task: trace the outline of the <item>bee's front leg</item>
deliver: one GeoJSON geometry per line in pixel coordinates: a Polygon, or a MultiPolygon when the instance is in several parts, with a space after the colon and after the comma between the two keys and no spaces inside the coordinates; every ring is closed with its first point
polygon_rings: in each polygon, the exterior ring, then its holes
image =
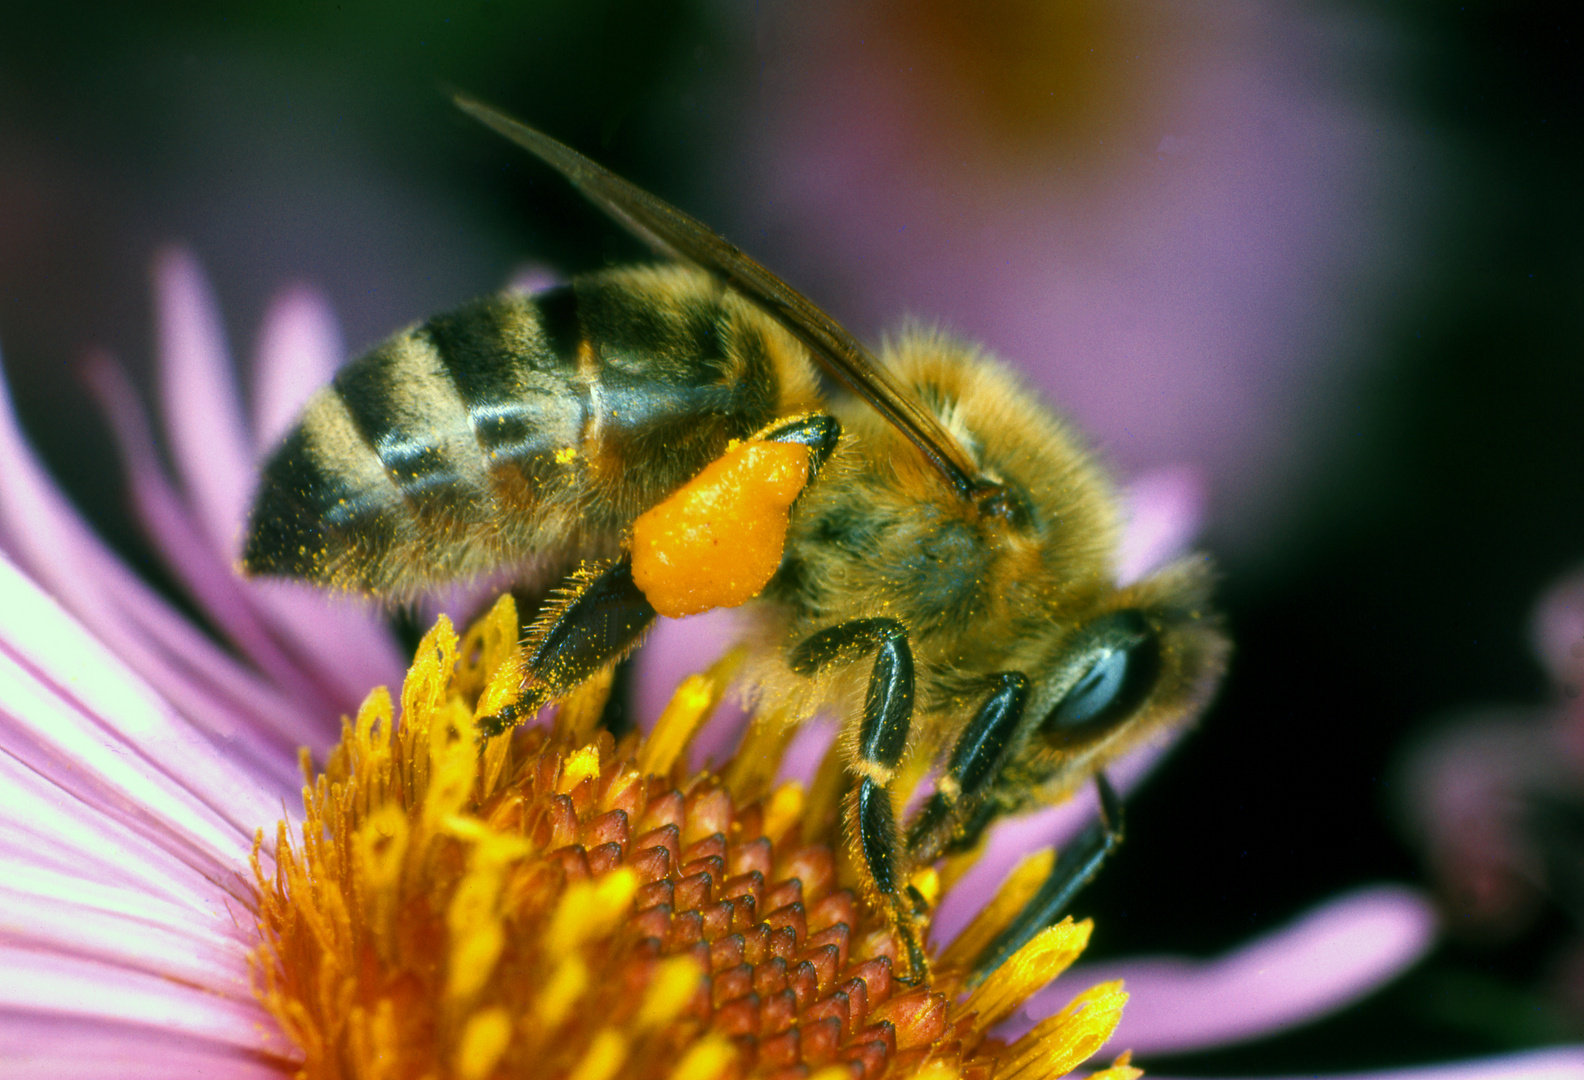
{"type": "Polygon", "coordinates": [[[850,804],[851,828],[875,890],[891,908],[892,918],[908,950],[909,976],[923,979],[928,970],[912,906],[900,889],[900,839],[896,824],[891,785],[907,744],[913,710],[914,688],[913,658],[905,628],[894,619],[856,619],[813,635],[794,649],[790,665],[798,674],[811,675],[838,660],[851,660],[871,651],[875,652],[856,748],[856,759],[851,765],[859,780],[850,804]]]}

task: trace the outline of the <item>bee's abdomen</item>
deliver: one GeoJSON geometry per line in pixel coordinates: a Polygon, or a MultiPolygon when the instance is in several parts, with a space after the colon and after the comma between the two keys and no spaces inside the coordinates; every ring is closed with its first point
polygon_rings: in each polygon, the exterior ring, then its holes
{"type": "Polygon", "coordinates": [[[300,422],[267,466],[253,511],[244,561],[250,572],[303,578],[392,595],[550,553],[612,544],[631,519],[698,471],[733,438],[743,438],[780,415],[812,408],[813,381],[802,353],[760,313],[701,273],[676,267],[598,273],[536,296],[504,296],[481,300],[395,336],[347,367],[311,400],[300,422]]]}

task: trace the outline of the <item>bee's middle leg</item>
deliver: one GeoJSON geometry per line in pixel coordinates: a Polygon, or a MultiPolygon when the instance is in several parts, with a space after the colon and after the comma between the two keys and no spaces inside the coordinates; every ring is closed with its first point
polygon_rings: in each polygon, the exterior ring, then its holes
{"type": "Polygon", "coordinates": [[[921,863],[933,862],[944,850],[971,847],[991,816],[977,811],[985,808],[983,796],[999,775],[1013,736],[1023,720],[1029,685],[1027,677],[1015,671],[992,676],[993,690],[956,741],[935,790],[908,828],[906,848],[911,859],[921,863]]]}
{"type": "Polygon", "coordinates": [[[859,778],[852,804],[853,831],[873,886],[889,905],[909,953],[910,970],[921,977],[928,969],[915,927],[913,908],[901,892],[900,841],[890,787],[907,745],[914,703],[914,663],[905,628],[894,619],[857,619],[814,634],[792,652],[792,670],[810,676],[837,660],[850,660],[873,650],[875,654],[858,735],[856,760],[850,766],[859,778]]]}

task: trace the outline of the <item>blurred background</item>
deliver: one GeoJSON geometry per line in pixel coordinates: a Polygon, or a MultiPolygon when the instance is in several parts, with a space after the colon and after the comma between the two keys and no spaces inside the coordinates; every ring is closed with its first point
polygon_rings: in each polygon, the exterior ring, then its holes
{"type": "Polygon", "coordinates": [[[188,244],[212,276],[241,365],[272,295],[299,280],[328,292],[353,353],[413,320],[496,288],[526,261],[572,273],[645,253],[546,171],[454,111],[442,91],[462,88],[543,128],[717,226],[871,341],[909,315],[938,322],[1001,353],[1086,430],[1123,477],[1183,464],[1197,471],[1238,653],[1222,701],[1131,806],[1129,845],[1080,906],[1100,916],[1092,955],[1216,954],[1351,886],[1388,879],[1439,890],[1450,933],[1433,955],[1383,992],[1321,1023],[1238,1049],[1150,1064],[1185,1075],[1366,1068],[1535,1046],[1584,1033],[1584,727],[1578,705],[1584,590],[1546,592],[1584,560],[1584,200],[1584,92],[1576,62],[1584,20],[1539,3],[1221,3],[586,0],[582,3],[111,4],[61,1],[9,11],[0,40],[0,340],[10,386],[30,437],[93,523],[155,581],[166,580],[127,516],[110,437],[76,374],[89,349],[108,347],[148,386],[153,346],[148,267],[161,244],[188,244]]]}

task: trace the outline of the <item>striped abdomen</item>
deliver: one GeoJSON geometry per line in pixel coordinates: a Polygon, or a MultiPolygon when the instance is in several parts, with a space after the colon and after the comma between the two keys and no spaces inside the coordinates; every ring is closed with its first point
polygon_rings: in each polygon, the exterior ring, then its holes
{"type": "Polygon", "coordinates": [[[543,294],[486,298],[396,335],[349,365],[311,399],[300,421],[268,463],[252,511],[243,563],[250,573],[293,577],[396,596],[551,554],[608,554],[632,520],[720,454],[730,439],[748,436],[777,417],[819,408],[816,383],[804,351],[762,313],[703,273],[679,267],[629,268],[590,275],[543,294]]]}

